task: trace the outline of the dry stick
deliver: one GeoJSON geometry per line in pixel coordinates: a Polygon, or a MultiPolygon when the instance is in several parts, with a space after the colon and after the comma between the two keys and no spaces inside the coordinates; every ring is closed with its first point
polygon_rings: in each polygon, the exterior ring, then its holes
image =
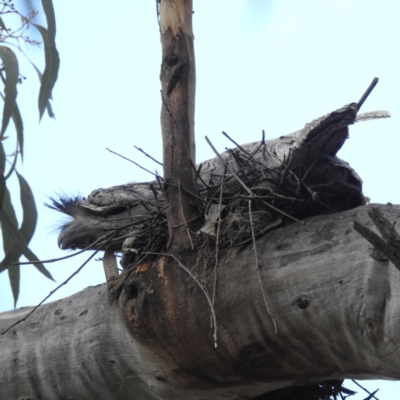
{"type": "MultiPolygon", "coordinates": [[[[108,235],[103,235],[94,242],[92,243],[87,247],[75,253],[62,257],[53,259],[37,261],[19,262],[13,262],[12,265],[24,265],[40,263],[50,263],[70,258],[80,254],[88,250],[92,249],[92,247],[107,236],[108,235]]],[[[110,240],[112,239],[111,237],[110,240]]]]}
{"type": "Polygon", "coordinates": [[[275,334],[279,333],[278,332],[276,322],[269,308],[267,301],[265,292],[263,286],[260,270],[260,262],[258,258],[258,256],[256,244],[256,240],[254,230],[254,224],[252,216],[251,205],[252,200],[250,198],[249,203],[249,209],[250,225],[252,234],[253,244],[254,253],[255,253],[256,268],[258,275],[260,286],[264,301],[267,311],[271,318],[274,326],[275,334]]]}
{"type": "Polygon", "coordinates": [[[326,208],[328,210],[333,213],[336,213],[336,211],[332,208],[323,202],[319,197],[319,195],[317,191],[314,191],[307,185],[301,179],[301,183],[304,187],[310,194],[314,202],[320,204],[326,208]]]}
{"type": "Polygon", "coordinates": [[[360,99],[357,104],[357,112],[359,111],[361,107],[372,91],[378,82],[379,80],[376,76],[360,99]]]}
{"type": "MultiPolygon", "coordinates": [[[[190,195],[207,204],[207,201],[204,199],[195,194],[181,186],[181,190],[186,193],[190,195]]],[[[170,185],[179,189],[179,186],[171,182],[168,182],[168,185],[170,185]]]]}
{"type": "Polygon", "coordinates": [[[261,169],[262,177],[265,178],[264,172],[265,156],[266,147],[265,144],[265,132],[263,129],[262,134],[262,140],[260,146],[262,146],[262,165],[261,163],[262,168],[261,169]]]}
{"type": "Polygon", "coordinates": [[[262,146],[265,148],[265,133],[263,129],[262,134],[262,140],[259,145],[254,151],[251,156],[252,157],[257,153],[262,146]]]}
{"type": "Polygon", "coordinates": [[[304,227],[306,224],[306,223],[293,217],[279,209],[275,207],[263,200],[262,199],[262,203],[278,212],[299,223],[303,225],[304,227]]]}
{"type": "Polygon", "coordinates": [[[214,277],[214,281],[213,294],[212,301],[213,305],[215,303],[215,299],[217,283],[218,279],[217,278],[217,269],[218,261],[219,243],[220,227],[221,219],[221,209],[223,193],[223,188],[225,177],[226,168],[224,168],[224,172],[223,177],[220,188],[220,195],[219,204],[218,217],[219,215],[218,222],[215,250],[215,256],[214,277]]]}
{"type": "Polygon", "coordinates": [[[190,270],[185,267],[173,254],[161,253],[148,252],[142,254],[149,254],[161,256],[168,256],[174,258],[179,265],[195,282],[197,284],[204,294],[209,304],[211,310],[214,326],[214,336],[213,334],[214,340],[215,348],[217,348],[217,326],[215,313],[214,309],[213,304],[206,290],[196,277],[190,272],[190,270]]]}
{"type": "Polygon", "coordinates": [[[281,165],[285,167],[281,177],[280,186],[284,183],[283,182],[285,179],[288,171],[291,172],[289,169],[292,161],[293,159],[292,155],[293,153],[292,148],[290,148],[288,153],[287,158],[285,154],[284,157],[284,161],[281,165]],[[286,161],[286,166],[285,164],[286,161]]]}
{"type": "Polygon", "coordinates": [[[237,180],[242,186],[249,194],[251,196],[255,195],[251,192],[251,191],[242,181],[229,165],[230,164],[226,163],[210,141],[206,135],[205,138],[207,142],[210,146],[221,162],[226,168],[228,168],[231,173],[237,180]]]}
{"type": "MultiPolygon", "coordinates": [[[[194,217],[191,219],[187,221],[189,223],[194,221],[201,217],[203,215],[199,215],[195,217],[194,217]]],[[[185,225],[185,223],[180,223],[182,224],[173,225],[172,228],[178,228],[185,225]]]]}
{"type": "Polygon", "coordinates": [[[375,395],[379,389],[376,390],[372,393],[367,390],[367,389],[362,386],[356,381],[352,379],[353,384],[354,383],[362,389],[367,393],[369,394],[369,398],[376,398],[374,399],[379,400],[375,395]]]}
{"type": "Polygon", "coordinates": [[[96,250],[75,272],[62,283],[57,287],[53,290],[36,306],[33,309],[27,316],[19,320],[4,331],[2,334],[3,335],[6,333],[11,329],[20,323],[24,321],[37,310],[40,306],[60,288],[64,285],[68,283],[72,278],[73,277],[78,274],[87,263],[101,250],[96,250]]]}
{"type": "Polygon", "coordinates": [[[191,159],[190,162],[190,163],[192,167],[196,174],[196,178],[200,180],[203,184],[206,187],[204,188],[209,188],[209,185],[206,184],[202,178],[200,174],[203,164],[200,164],[198,169],[197,170],[193,163],[191,159]]]}
{"type": "Polygon", "coordinates": [[[139,148],[135,145],[134,146],[135,148],[141,152],[146,156],[158,164],[162,166],[164,165],[158,161],[154,158],[145,152],[143,149],[139,148]]]}
{"type": "Polygon", "coordinates": [[[226,132],[222,131],[222,134],[235,144],[237,147],[238,148],[251,159],[259,164],[260,164],[260,162],[253,159],[253,156],[248,152],[241,146],[229,136],[226,132]]]}
{"type": "MultiPolygon", "coordinates": [[[[248,193],[249,193],[250,197],[255,198],[257,197],[242,181],[233,170],[223,159],[217,151],[210,141],[206,135],[205,138],[208,143],[219,159],[224,166],[227,167],[232,174],[238,181],[248,193]]],[[[300,224],[305,225],[305,223],[295,218],[284,212],[264,201],[263,202],[264,204],[278,212],[297,222],[302,223],[300,224]]]]}
{"type": "Polygon", "coordinates": [[[181,212],[186,230],[188,236],[191,244],[191,249],[193,250],[194,248],[192,239],[190,233],[185,217],[183,209],[183,203],[181,195],[181,185],[179,181],[178,186],[178,191],[180,203],[181,208],[181,212]]]}
{"type": "Polygon", "coordinates": [[[128,158],[108,148],[106,148],[107,150],[116,155],[134,164],[140,168],[151,174],[155,176],[157,176],[156,174],[148,170],[132,160],[131,160],[128,158]]]}
{"type": "MultiPolygon", "coordinates": [[[[266,232],[272,228],[273,228],[281,224],[283,219],[279,218],[276,221],[270,224],[266,227],[258,232],[255,236],[256,236],[256,238],[261,236],[266,232]]],[[[250,238],[240,243],[233,245],[230,246],[231,248],[236,247],[238,247],[246,245],[251,241],[254,239],[250,238]]]]}
{"type": "Polygon", "coordinates": [[[358,187],[348,183],[340,179],[337,179],[330,182],[321,184],[309,185],[310,188],[317,188],[333,186],[333,185],[340,184],[360,193],[362,192],[362,189],[358,188],[358,187]]]}

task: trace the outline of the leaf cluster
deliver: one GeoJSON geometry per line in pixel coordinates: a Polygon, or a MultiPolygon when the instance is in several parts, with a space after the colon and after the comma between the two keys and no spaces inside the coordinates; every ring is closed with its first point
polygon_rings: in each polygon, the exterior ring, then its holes
{"type": "MultiPolygon", "coordinates": [[[[50,102],[52,95],[52,90],[57,79],[59,64],[59,56],[55,45],[56,25],[53,5],[51,0],[42,0],[42,5],[47,23],[47,28],[32,22],[38,12],[32,11],[26,16],[19,12],[11,0],[0,1],[0,78],[4,85],[4,89],[0,94],[4,102],[0,132],[0,223],[3,239],[4,258],[0,264],[0,272],[8,271],[15,306],[19,295],[20,267],[16,264],[22,255],[30,261],[38,261],[37,257],[28,247],[34,233],[37,221],[37,211],[33,194],[29,184],[16,169],[18,159],[24,155],[24,130],[22,117],[17,102],[18,86],[24,77],[20,74],[17,54],[24,54],[21,48],[21,42],[31,46],[40,44],[28,36],[28,31],[32,27],[41,34],[44,46],[45,66],[43,73],[31,62],[40,80],[40,86],[38,100],[39,115],[41,120],[46,108],[50,117],[54,117],[50,102]],[[20,201],[23,213],[22,221],[19,226],[9,191],[7,187],[7,181],[14,174],[18,177],[20,192],[20,201]],[[16,149],[11,155],[7,156],[4,149],[3,142],[10,137],[4,136],[9,127],[10,120],[14,124],[16,135],[16,149]],[[21,25],[10,28],[6,24],[8,15],[16,15],[20,17],[21,25]]],[[[40,263],[34,263],[35,267],[49,279],[53,279],[49,271],[40,263]]]]}

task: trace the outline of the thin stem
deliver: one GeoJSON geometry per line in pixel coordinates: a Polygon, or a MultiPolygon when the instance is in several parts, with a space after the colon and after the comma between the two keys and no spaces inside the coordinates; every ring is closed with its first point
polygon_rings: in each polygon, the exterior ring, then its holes
{"type": "Polygon", "coordinates": [[[35,306],[29,314],[25,317],[19,320],[4,331],[2,334],[3,335],[9,331],[11,329],[31,316],[37,309],[61,287],[69,282],[72,278],[73,277],[79,273],[83,268],[100,250],[96,250],[78,269],[63,282],[53,290],[36,306],[35,306]]]}
{"type": "Polygon", "coordinates": [[[210,146],[221,162],[231,173],[237,180],[242,186],[249,194],[251,197],[253,194],[250,189],[246,186],[238,176],[229,165],[230,164],[226,163],[210,141],[206,135],[205,138],[207,142],[210,146]]]}
{"type": "Polygon", "coordinates": [[[375,390],[373,393],[369,392],[366,388],[362,386],[356,381],[352,379],[353,384],[354,383],[362,389],[368,394],[370,399],[373,398],[377,400],[379,400],[375,395],[379,389],[375,390]]]}
{"type": "Polygon", "coordinates": [[[215,258],[214,275],[214,279],[213,294],[212,301],[213,305],[215,303],[215,299],[217,284],[218,279],[217,276],[218,255],[219,249],[219,237],[220,233],[221,215],[221,210],[223,194],[223,188],[225,177],[226,168],[224,168],[224,173],[220,188],[219,208],[218,211],[218,223],[216,239],[215,252],[215,258]]]}
{"type": "MultiPolygon", "coordinates": [[[[80,254],[88,250],[91,250],[93,246],[99,242],[109,235],[103,235],[94,242],[85,248],[79,251],[69,255],[63,257],[45,260],[34,261],[20,262],[13,262],[12,265],[27,265],[31,264],[48,263],[56,262],[70,258],[80,254]]],[[[112,239],[115,235],[110,238],[109,239],[108,241],[112,239]]]]}
{"type": "Polygon", "coordinates": [[[106,148],[107,150],[116,155],[134,164],[140,168],[151,174],[155,176],[157,176],[156,174],[143,167],[137,163],[122,155],[108,148],[106,148]]]}
{"type": "Polygon", "coordinates": [[[134,146],[135,148],[141,152],[146,156],[158,164],[162,166],[164,165],[148,154],[142,149],[138,147],[135,144],[134,146]]]}
{"type": "Polygon", "coordinates": [[[266,294],[264,290],[260,271],[260,262],[258,257],[258,253],[257,251],[255,234],[254,229],[254,222],[252,216],[252,209],[251,207],[252,201],[250,198],[249,203],[249,213],[251,232],[252,233],[253,247],[255,255],[256,268],[258,275],[258,277],[262,294],[267,311],[271,318],[274,326],[275,334],[279,333],[278,332],[276,322],[269,308],[267,301],[266,294]]]}

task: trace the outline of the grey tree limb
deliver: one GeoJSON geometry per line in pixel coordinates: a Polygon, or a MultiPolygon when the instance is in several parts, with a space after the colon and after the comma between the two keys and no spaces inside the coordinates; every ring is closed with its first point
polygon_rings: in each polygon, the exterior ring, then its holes
{"type": "MultiPolygon", "coordinates": [[[[99,399],[235,399],[255,396],[281,387],[338,378],[371,379],[400,379],[400,273],[392,264],[372,257],[369,251],[370,244],[352,228],[355,218],[367,227],[370,223],[368,213],[373,206],[365,206],[337,214],[316,216],[307,220],[305,226],[293,224],[269,233],[256,241],[261,265],[260,272],[269,306],[278,326],[277,335],[266,310],[254,265],[254,256],[252,247],[221,250],[218,264],[218,286],[214,306],[218,327],[218,348],[214,349],[213,332],[210,326],[210,311],[204,295],[180,267],[162,258],[132,274],[126,282],[118,306],[125,318],[121,318],[116,305],[108,306],[106,285],[91,287],[73,296],[43,306],[27,320],[0,338],[2,361],[0,369],[0,398],[99,399]],[[168,283],[171,278],[177,286],[169,288],[168,283]],[[131,321],[124,327],[123,320],[131,321]],[[157,301],[161,294],[163,304],[157,301]]],[[[31,310],[26,308],[0,314],[1,331],[31,310]]],[[[391,224],[400,219],[400,206],[374,205],[391,224]]],[[[200,279],[204,279],[203,266],[195,261],[188,267],[200,279]]],[[[202,283],[212,288],[213,281],[202,283]]]]}

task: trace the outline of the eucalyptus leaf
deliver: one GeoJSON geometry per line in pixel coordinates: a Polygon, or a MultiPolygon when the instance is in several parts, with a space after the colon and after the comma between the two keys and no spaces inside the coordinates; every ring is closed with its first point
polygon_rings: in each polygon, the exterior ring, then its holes
{"type": "Polygon", "coordinates": [[[0,28],[4,30],[6,30],[6,27],[2,18],[0,16],[0,28]]]}
{"type": "Polygon", "coordinates": [[[1,137],[6,130],[14,109],[16,101],[17,93],[17,85],[19,81],[19,70],[17,58],[15,54],[12,50],[5,46],[0,46],[0,57],[3,62],[3,68],[6,74],[5,79],[5,90],[4,88],[5,95],[2,124],[0,135],[1,137]]]}
{"type": "MultiPolygon", "coordinates": [[[[40,119],[41,119],[50,99],[52,95],[52,90],[54,86],[58,76],[58,72],[60,63],[59,55],[55,45],[54,37],[53,38],[49,31],[40,25],[36,24],[33,24],[38,30],[41,34],[43,39],[44,44],[45,56],[45,68],[41,80],[41,85],[39,95],[39,107],[40,119]]],[[[55,27],[54,29],[54,34],[55,36],[55,27]]]]}
{"type": "Polygon", "coordinates": [[[27,244],[29,243],[34,233],[36,227],[38,214],[34,198],[33,193],[29,185],[22,175],[16,171],[17,176],[19,181],[20,189],[20,198],[23,211],[23,220],[21,225],[20,232],[24,238],[27,244]]]}
{"type": "MultiPolygon", "coordinates": [[[[5,192],[4,197],[2,213],[6,213],[14,226],[18,229],[18,223],[15,211],[11,201],[11,197],[8,188],[5,188],[5,192]]],[[[4,225],[1,224],[3,240],[3,245],[4,253],[7,254],[12,247],[14,240],[12,236],[7,229],[4,229],[4,225]]]]}
{"type": "MultiPolygon", "coordinates": [[[[23,158],[24,141],[23,128],[23,123],[22,119],[17,102],[15,102],[15,105],[11,116],[13,120],[17,135],[17,140],[22,160],[23,158]]],[[[12,169],[8,172],[6,179],[12,172],[14,168],[10,168],[12,169]]],[[[4,94],[0,93],[0,97],[1,96],[4,101],[5,99],[4,94]]]]}
{"type": "MultiPolygon", "coordinates": [[[[39,261],[39,260],[35,254],[28,248],[26,240],[18,229],[14,224],[7,212],[3,209],[0,213],[0,221],[2,225],[2,231],[6,230],[14,242],[13,247],[9,250],[14,252],[14,246],[20,251],[30,262],[39,261]]],[[[53,277],[47,269],[40,263],[34,265],[38,270],[48,278],[54,281],[53,277]]],[[[3,261],[0,265],[0,272],[9,267],[9,265],[7,266],[3,265],[3,261]]]]}
{"type": "MultiPolygon", "coordinates": [[[[20,251],[14,246],[14,242],[12,237],[7,229],[6,229],[2,223],[1,225],[3,240],[3,248],[6,255],[0,264],[0,271],[3,271],[4,269],[8,269],[9,278],[14,300],[14,307],[15,307],[19,294],[20,272],[18,265],[12,265],[13,262],[17,261],[21,255],[21,251],[20,251]]],[[[15,227],[18,227],[18,224],[16,216],[15,211],[11,202],[10,194],[7,188],[5,188],[5,192],[3,206],[1,213],[7,213],[15,227]]]]}
{"type": "Polygon", "coordinates": [[[0,140],[0,213],[1,211],[5,194],[5,189],[6,191],[4,172],[5,174],[5,164],[6,158],[4,148],[2,143],[0,140]]]}
{"type": "MultiPolygon", "coordinates": [[[[55,118],[55,115],[52,109],[51,102],[50,104],[50,99],[52,99],[52,95],[50,93],[50,96],[46,106],[48,113],[49,117],[51,118],[55,118]]],[[[42,77],[43,75],[37,66],[30,60],[29,60],[31,64],[37,73],[38,77],[40,82],[42,82],[42,77]]]]}

